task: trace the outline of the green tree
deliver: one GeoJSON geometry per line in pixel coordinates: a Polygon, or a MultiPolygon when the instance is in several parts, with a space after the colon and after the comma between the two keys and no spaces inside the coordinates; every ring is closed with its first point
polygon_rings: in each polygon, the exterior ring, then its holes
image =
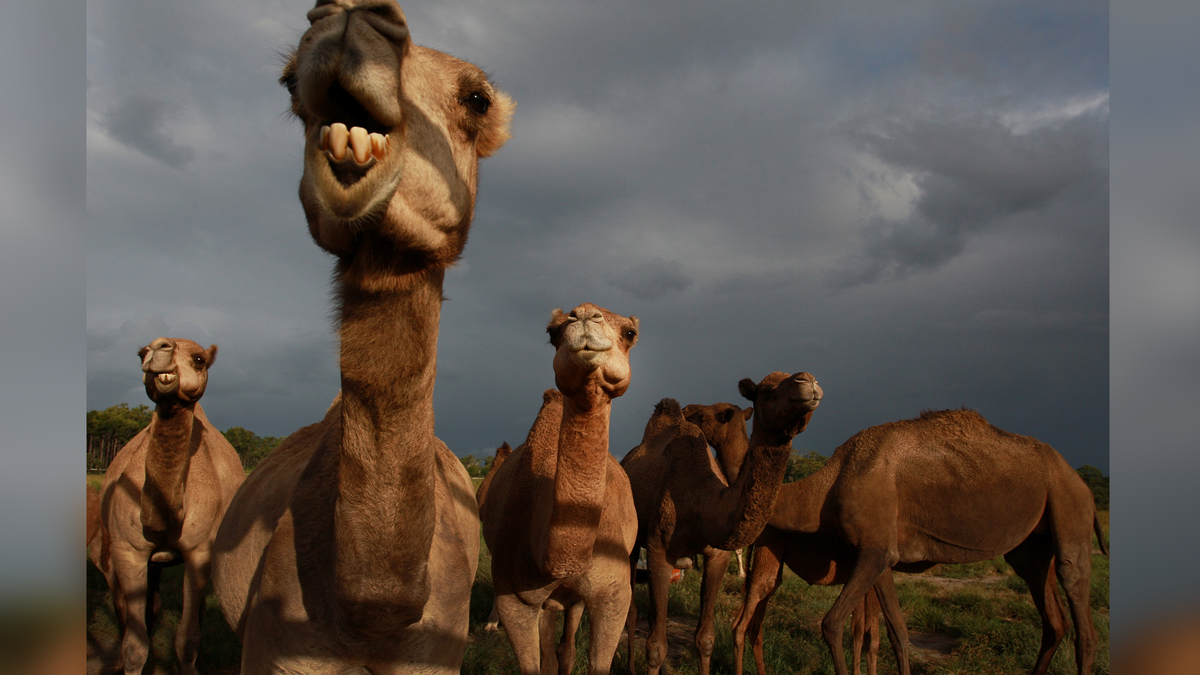
{"type": "Polygon", "coordinates": [[[786,482],[793,482],[804,478],[812,474],[825,465],[827,458],[816,451],[812,451],[802,454],[798,451],[794,450],[789,458],[784,480],[786,482]]]}
{"type": "Polygon", "coordinates": [[[478,477],[484,475],[485,471],[477,458],[472,454],[470,454],[460,458],[460,460],[471,477],[478,477]]]}
{"type": "Polygon", "coordinates": [[[1094,496],[1097,510],[1101,511],[1105,511],[1109,510],[1109,477],[1103,475],[1101,470],[1090,465],[1084,465],[1076,469],[1077,472],[1091,490],[1094,496]]]}
{"type": "Polygon", "coordinates": [[[252,469],[282,442],[283,438],[277,437],[259,437],[254,433],[241,427],[232,427],[222,433],[238,454],[245,469],[252,469]]]}
{"type": "Polygon", "coordinates": [[[130,408],[128,404],[122,403],[103,410],[91,410],[86,413],[87,454],[87,470],[105,470],[117,452],[139,432],[149,425],[154,411],[144,404],[130,408]]]}

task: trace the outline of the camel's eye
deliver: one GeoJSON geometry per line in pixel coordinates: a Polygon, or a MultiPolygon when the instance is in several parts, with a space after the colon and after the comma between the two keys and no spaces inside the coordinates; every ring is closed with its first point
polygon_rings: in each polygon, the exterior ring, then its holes
{"type": "Polygon", "coordinates": [[[194,356],[193,361],[196,367],[200,368],[204,366],[205,362],[204,358],[201,356],[194,356]]]}
{"type": "Polygon", "coordinates": [[[624,334],[625,338],[630,341],[634,340],[637,336],[637,331],[632,329],[627,329],[624,334]]]}
{"type": "Polygon", "coordinates": [[[489,99],[477,92],[473,92],[461,99],[461,103],[477,114],[482,115],[488,111],[490,104],[489,99]]]}
{"type": "Polygon", "coordinates": [[[297,95],[297,88],[298,86],[297,79],[294,73],[290,73],[282,79],[282,83],[286,88],[291,96],[294,97],[297,95]]]}

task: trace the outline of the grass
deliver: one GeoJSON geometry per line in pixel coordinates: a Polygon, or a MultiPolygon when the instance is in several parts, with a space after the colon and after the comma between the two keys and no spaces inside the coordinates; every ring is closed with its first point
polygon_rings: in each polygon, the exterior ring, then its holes
{"type": "MultiPolygon", "coordinates": [[[[910,634],[936,634],[954,642],[949,654],[927,656],[914,650],[910,658],[914,675],[1026,673],[1031,670],[1040,644],[1040,620],[1024,583],[1002,559],[964,565],[941,565],[921,575],[897,574],[897,587],[910,634]]],[[[787,570],[783,582],[771,600],[764,627],[764,661],[770,675],[834,673],[832,659],[820,635],[819,621],[839,593],[840,587],[811,587],[787,570]]],[[[471,635],[461,672],[466,675],[506,675],[517,672],[517,661],[503,632],[487,633],[483,631],[494,597],[491,580],[491,558],[484,546],[472,591],[469,629],[471,635]]],[[[145,673],[172,675],[179,672],[172,644],[181,604],[182,567],[166,569],[162,579],[162,615],[152,640],[151,658],[145,673]]],[[[695,675],[698,666],[691,640],[699,609],[700,573],[691,569],[669,591],[669,617],[683,626],[688,647],[667,658],[672,675],[695,675]]],[[[241,648],[210,593],[205,613],[199,670],[207,675],[237,674],[241,648]]],[[[101,574],[87,562],[87,609],[89,649],[103,653],[116,654],[117,635],[110,595],[101,574]]],[[[733,672],[733,644],[730,622],[740,606],[741,582],[732,571],[726,578],[716,609],[716,640],[711,671],[715,675],[733,672]]],[[[1092,563],[1091,603],[1099,644],[1094,675],[1108,675],[1109,607],[1108,598],[1109,562],[1106,556],[1095,554],[1092,563]]],[[[1074,675],[1073,632],[1069,632],[1052,662],[1050,675],[1074,675]]],[[[576,673],[587,672],[588,625],[586,615],[577,639],[576,673]]],[[[880,674],[899,671],[881,623],[880,674]]],[[[627,642],[623,635],[613,663],[613,675],[626,674],[627,642]]],[[[648,614],[648,591],[639,584],[633,596],[641,618],[648,614]]],[[[644,639],[637,640],[635,656],[637,672],[645,672],[644,639]]],[[[745,673],[756,674],[751,650],[746,650],[745,673]]],[[[845,646],[849,654],[851,630],[845,630],[845,646]]],[[[1099,517],[1107,536],[1107,511],[1099,517]]]]}

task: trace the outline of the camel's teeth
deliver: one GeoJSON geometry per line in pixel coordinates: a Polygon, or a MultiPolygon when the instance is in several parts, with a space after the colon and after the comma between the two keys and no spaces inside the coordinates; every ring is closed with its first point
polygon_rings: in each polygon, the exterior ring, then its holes
{"type": "Polygon", "coordinates": [[[335,160],[342,160],[345,156],[349,139],[349,131],[344,123],[335,123],[330,126],[329,141],[329,151],[335,160]]]}
{"type": "Polygon", "coordinates": [[[329,140],[330,128],[327,124],[321,127],[319,137],[319,141],[318,145],[320,150],[329,150],[329,140]]]}
{"type": "Polygon", "coordinates": [[[378,160],[383,160],[387,152],[388,138],[382,134],[372,132],[369,136],[371,143],[371,154],[378,160]]]}
{"type": "Polygon", "coordinates": [[[365,164],[371,155],[372,145],[369,137],[369,133],[365,128],[356,126],[349,130],[349,140],[354,159],[357,164],[365,164]]]}

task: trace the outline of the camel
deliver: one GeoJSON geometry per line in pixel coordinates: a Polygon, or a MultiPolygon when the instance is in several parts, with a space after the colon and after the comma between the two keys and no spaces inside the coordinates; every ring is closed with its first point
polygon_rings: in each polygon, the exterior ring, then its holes
{"type": "Polygon", "coordinates": [[[334,287],[340,346],[341,392],[321,421],[295,432],[257,466],[235,498],[217,537],[213,586],[226,618],[243,642],[241,673],[458,672],[466,644],[470,590],[478,562],[479,522],[470,478],[458,458],[434,435],[433,391],[444,272],[463,251],[474,208],[479,158],[491,155],[507,140],[514,104],[473,65],[412,42],[404,13],[393,0],[320,0],[307,16],[311,24],[285,65],[280,81],[291,94],[291,110],[305,127],[304,168],[298,194],[315,244],[335,257],[334,287]]]}
{"type": "Polygon", "coordinates": [[[585,302],[567,314],[555,309],[547,329],[556,352],[553,362],[557,390],[545,391],[541,408],[524,442],[486,478],[478,495],[484,538],[492,555],[492,575],[499,617],[519,662],[522,675],[570,674],[575,659],[574,638],[585,606],[591,619],[590,673],[609,673],[631,596],[629,559],[637,532],[637,519],[628,477],[609,452],[608,439],[612,400],[626,392],[632,377],[627,353],[637,343],[639,322],[585,302]],[[566,611],[563,636],[557,653],[551,648],[557,611],[566,611]]]}
{"type": "MultiPolygon", "coordinates": [[[[658,674],[666,655],[667,589],[672,568],[690,568],[690,556],[705,553],[701,593],[701,612],[695,635],[700,675],[708,675],[714,640],[713,609],[729,560],[729,552],[752,543],[767,522],[790,455],[792,438],[805,429],[824,394],[813,376],[805,371],[790,375],[776,371],[757,384],[748,378],[739,382],[739,393],[754,403],[753,430],[741,467],[729,466],[723,470],[709,453],[704,430],[687,420],[675,399],[662,399],[647,424],[641,444],[629,452],[621,462],[629,476],[638,515],[637,545],[632,555],[644,546],[648,553],[650,604],[647,662],[650,675],[658,674]],[[725,471],[736,477],[726,481],[725,471]]],[[[627,619],[629,672],[634,672],[634,639],[637,611],[631,603],[627,619]]],[[[727,459],[733,460],[737,451],[728,453],[727,459]]]]}
{"type": "MultiPolygon", "coordinates": [[[[849,545],[827,534],[817,533],[811,534],[786,532],[767,526],[754,544],[754,555],[743,593],[743,604],[733,621],[735,675],[742,675],[745,643],[748,634],[751,642],[758,674],[765,675],[762,628],[768,601],[781,583],[784,564],[809,585],[836,585],[845,583],[852,565],[854,551],[849,545]]],[[[879,643],[880,604],[876,593],[867,592],[859,606],[854,608],[851,619],[853,634],[851,671],[857,675],[861,670],[861,658],[864,641],[867,648],[867,670],[869,675],[876,675],[879,643]]],[[[803,482],[785,483],[777,495],[776,508],[797,496],[797,491],[791,488],[803,482]]]]}
{"type": "Polygon", "coordinates": [[[191,340],[160,337],[138,351],[146,393],[156,406],[149,425],[128,442],[115,456],[105,475],[100,494],[98,535],[89,538],[89,553],[94,564],[103,573],[112,593],[118,627],[122,634],[120,653],[126,675],[141,673],[149,654],[149,637],[158,600],[157,590],[162,566],[184,564],[183,607],[174,643],[182,675],[194,674],[201,635],[200,626],[215,534],[221,519],[245,475],[237,452],[208,420],[199,404],[208,383],[208,371],[217,356],[216,344],[206,350],[191,340]]]}
{"type": "MultiPolygon", "coordinates": [[[[767,601],[781,581],[783,561],[810,585],[828,585],[844,583],[844,579],[837,576],[837,569],[846,570],[845,553],[850,552],[848,546],[836,547],[837,542],[821,535],[785,534],[767,526],[755,543],[755,553],[750,577],[745,584],[743,606],[734,621],[735,673],[741,675],[745,632],[749,625],[759,674],[764,672],[761,628],[767,601]]],[[[708,406],[694,404],[683,407],[684,418],[701,429],[709,445],[713,447],[721,471],[728,481],[736,479],[750,444],[745,423],[753,414],[753,407],[742,409],[731,403],[720,403],[708,406]]],[[[867,594],[862,605],[853,614],[853,671],[860,672],[860,656],[865,638],[868,648],[868,675],[875,675],[877,662],[879,609],[878,601],[873,594],[867,594]]],[[[710,590],[715,596],[702,604],[700,624],[711,625],[715,601],[729,562],[729,552],[713,549],[705,554],[714,561],[705,571],[713,575],[710,590]]],[[[781,485],[776,501],[776,508],[795,494],[795,483],[781,485]]]]}
{"type": "Polygon", "coordinates": [[[1090,489],[1057,451],[1045,443],[993,427],[977,412],[967,409],[924,412],[918,418],[867,428],[843,443],[821,469],[793,486],[777,504],[767,526],[786,533],[817,534],[835,538],[849,547],[844,587],[822,622],[822,635],[830,648],[838,675],[848,675],[841,641],[844,622],[872,586],[878,596],[902,675],[909,675],[907,632],[890,571],[921,572],[939,563],[964,563],[988,560],[1002,554],[1029,587],[1043,624],[1042,644],[1032,673],[1043,675],[1066,632],[1056,580],[1065,588],[1075,630],[1075,658],[1078,675],[1091,673],[1097,641],[1089,604],[1092,534],[1098,535],[1102,552],[1107,553],[1090,489]]]}

